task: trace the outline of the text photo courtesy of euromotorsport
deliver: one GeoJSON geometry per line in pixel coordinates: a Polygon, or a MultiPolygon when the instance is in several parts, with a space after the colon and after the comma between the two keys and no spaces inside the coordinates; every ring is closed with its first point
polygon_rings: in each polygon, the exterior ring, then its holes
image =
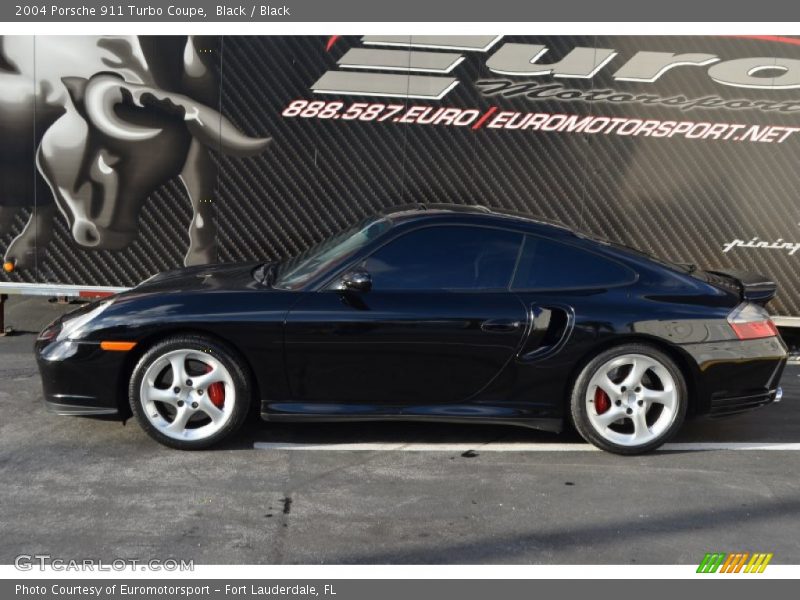
{"type": "Polygon", "coordinates": [[[204,7],[169,5],[165,7],[153,5],[134,5],[112,4],[97,6],[60,6],[56,4],[23,4],[16,6],[15,15],[19,17],[50,17],[54,18],[97,17],[113,18],[118,17],[144,18],[177,17],[189,20],[198,20],[213,17],[246,17],[250,18],[263,17],[292,17],[291,7],[284,5],[252,5],[247,7],[240,5],[235,6],[217,5],[210,12],[204,7]]]}
{"type": "Polygon", "coordinates": [[[264,585],[253,584],[247,585],[217,584],[213,585],[176,585],[170,584],[142,585],[119,583],[88,585],[54,583],[50,584],[15,584],[15,593],[17,597],[39,597],[48,595],[71,598],[100,597],[116,595],[140,597],[144,596],[175,597],[187,598],[198,597],[206,597],[213,593],[221,593],[227,596],[236,597],[280,596],[336,596],[335,584],[312,585],[308,584],[280,585],[282,584],[264,585]]]}

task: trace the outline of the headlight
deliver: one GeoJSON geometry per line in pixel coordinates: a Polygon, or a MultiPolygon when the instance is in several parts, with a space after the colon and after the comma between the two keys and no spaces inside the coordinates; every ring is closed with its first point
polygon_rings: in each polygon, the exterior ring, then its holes
{"type": "MultiPolygon", "coordinates": [[[[60,330],[56,335],[56,340],[59,341],[76,337],[81,333],[81,329],[107,309],[113,302],[113,300],[107,300],[102,302],[90,311],[71,318],[67,317],[62,321],[60,330]]],[[[40,337],[47,333],[50,327],[41,333],[40,337]]]]}
{"type": "Polygon", "coordinates": [[[42,330],[37,337],[37,341],[45,341],[49,342],[56,338],[61,329],[61,325],[60,320],[57,319],[42,330]]]}

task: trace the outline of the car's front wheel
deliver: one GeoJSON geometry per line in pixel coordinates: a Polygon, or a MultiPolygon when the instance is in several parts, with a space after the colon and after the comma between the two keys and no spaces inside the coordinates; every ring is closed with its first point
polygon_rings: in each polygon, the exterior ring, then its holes
{"type": "Polygon", "coordinates": [[[650,451],[662,445],[679,429],[686,415],[688,400],[687,388],[684,376],[674,360],[656,348],[642,344],[626,344],[600,353],[586,364],[575,381],[571,397],[571,417],[576,428],[585,440],[604,450],[620,454],[632,455],[650,451]]]}
{"type": "Polygon", "coordinates": [[[237,356],[227,347],[214,340],[201,336],[175,336],[157,343],[142,356],[133,371],[129,387],[129,399],[132,411],[143,429],[155,440],[170,447],[187,450],[207,448],[228,437],[240,427],[248,414],[251,393],[247,375],[237,356]]]}

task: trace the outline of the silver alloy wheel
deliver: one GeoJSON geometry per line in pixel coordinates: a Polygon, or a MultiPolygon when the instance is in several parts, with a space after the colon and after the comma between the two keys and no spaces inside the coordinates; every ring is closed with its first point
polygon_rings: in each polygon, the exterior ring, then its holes
{"type": "Polygon", "coordinates": [[[164,435],[177,440],[203,440],[213,435],[228,423],[232,415],[236,400],[236,392],[230,372],[216,358],[204,352],[188,349],[180,349],[168,352],[157,358],[146,370],[140,386],[140,397],[144,413],[151,424],[164,435]],[[220,408],[212,400],[209,388],[214,384],[221,384],[223,402],[220,408]]]}
{"type": "Polygon", "coordinates": [[[588,383],[585,400],[588,419],[595,431],[608,441],[622,446],[633,447],[644,445],[658,438],[668,430],[674,422],[678,413],[678,392],[675,380],[666,367],[656,359],[642,354],[626,354],[611,359],[598,368],[588,383]]]}

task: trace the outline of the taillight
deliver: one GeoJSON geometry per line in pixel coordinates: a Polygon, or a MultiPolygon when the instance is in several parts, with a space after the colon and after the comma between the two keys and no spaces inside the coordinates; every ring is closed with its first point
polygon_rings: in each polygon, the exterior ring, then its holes
{"type": "Polygon", "coordinates": [[[762,307],[754,304],[745,303],[738,306],[728,317],[728,321],[737,337],[741,340],[765,338],[779,336],[777,328],[771,319],[768,312],[762,307]]]}
{"type": "Polygon", "coordinates": [[[732,323],[731,326],[739,339],[753,339],[778,336],[777,328],[771,320],[748,323],[732,323]]]}

